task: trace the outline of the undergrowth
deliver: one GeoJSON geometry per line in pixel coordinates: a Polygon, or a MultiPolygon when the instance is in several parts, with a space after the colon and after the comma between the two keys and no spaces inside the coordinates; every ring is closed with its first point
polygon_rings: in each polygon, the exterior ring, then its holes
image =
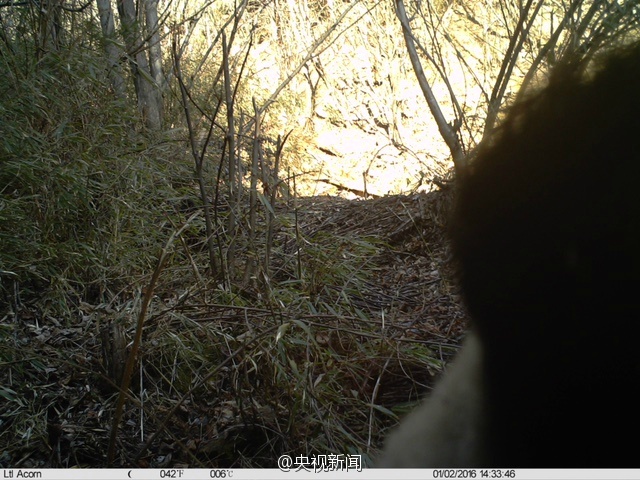
{"type": "MultiPolygon", "coordinates": [[[[198,466],[203,467],[276,467],[279,456],[360,455],[363,465],[370,465],[384,434],[405,405],[414,403],[456,347],[442,342],[459,336],[461,315],[443,270],[445,246],[439,234],[426,239],[411,199],[402,197],[393,208],[377,202],[369,212],[321,199],[322,206],[296,197],[295,178],[281,175],[274,166],[263,188],[243,177],[236,187],[245,186],[239,196],[222,174],[223,138],[216,138],[203,170],[196,175],[185,128],[166,133],[144,131],[131,104],[115,100],[101,67],[105,60],[82,49],[51,52],[42,58],[4,50],[0,75],[0,139],[0,397],[0,467],[198,466]],[[114,412],[138,323],[143,328],[121,420],[114,412]],[[412,243],[390,243],[389,234],[413,224],[412,243]],[[106,457],[111,432],[115,432],[115,459],[106,457]],[[205,197],[214,211],[209,219],[202,211],[205,197]],[[146,315],[140,313],[147,298],[151,301],[146,315]],[[410,294],[398,286],[412,282],[410,294]],[[212,220],[211,238],[207,238],[207,221],[212,220]],[[204,199],[197,180],[205,180],[204,199]]],[[[247,150],[258,144],[246,139],[247,150]]]]}

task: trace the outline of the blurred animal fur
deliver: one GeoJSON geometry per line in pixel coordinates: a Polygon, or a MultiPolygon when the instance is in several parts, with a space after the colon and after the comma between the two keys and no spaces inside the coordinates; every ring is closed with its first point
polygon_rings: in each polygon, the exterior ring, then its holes
{"type": "Polygon", "coordinates": [[[465,301],[473,320],[471,332],[457,359],[426,402],[406,418],[388,440],[378,465],[384,467],[640,467],[636,434],[640,429],[640,399],[636,393],[640,376],[640,43],[608,53],[588,66],[567,62],[552,72],[548,86],[513,107],[498,130],[481,147],[468,175],[459,179],[459,192],[452,222],[451,239],[465,301]]]}

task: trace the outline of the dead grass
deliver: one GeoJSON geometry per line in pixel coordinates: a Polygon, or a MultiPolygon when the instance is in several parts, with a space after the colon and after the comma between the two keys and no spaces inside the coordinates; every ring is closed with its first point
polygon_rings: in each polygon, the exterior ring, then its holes
{"type": "MultiPolygon", "coordinates": [[[[325,197],[297,199],[297,224],[293,205],[279,207],[271,276],[232,293],[193,275],[181,264],[170,264],[162,275],[144,330],[140,358],[119,430],[115,466],[160,467],[275,467],[279,455],[362,454],[366,465],[375,454],[387,429],[428,387],[457,346],[465,324],[451,276],[442,232],[449,194],[438,193],[388,197],[363,202],[325,197]]],[[[69,318],[50,317],[38,303],[17,305],[6,310],[0,324],[0,394],[5,398],[0,407],[0,464],[4,467],[105,467],[105,454],[112,422],[118,380],[129,349],[142,292],[133,287],[116,295],[110,304],[78,304],[69,318]]]]}

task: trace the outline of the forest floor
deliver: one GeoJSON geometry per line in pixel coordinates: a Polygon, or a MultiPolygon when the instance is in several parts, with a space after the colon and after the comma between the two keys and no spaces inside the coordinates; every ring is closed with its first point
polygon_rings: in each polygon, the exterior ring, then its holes
{"type": "MultiPolygon", "coordinates": [[[[260,292],[244,292],[245,302],[214,300],[209,289],[173,291],[175,283],[158,293],[145,324],[140,360],[117,436],[115,467],[275,467],[277,457],[282,454],[359,453],[373,459],[386,431],[396,423],[399,416],[422,396],[457,349],[467,322],[453,279],[445,233],[452,186],[443,191],[357,200],[326,196],[301,198],[279,208],[277,216],[295,215],[295,229],[313,251],[303,266],[311,270],[316,263],[311,287],[306,285],[305,302],[294,295],[271,302],[260,301],[260,292]],[[351,264],[352,270],[334,270],[351,264]]],[[[16,304],[1,321],[3,347],[11,359],[0,371],[0,462],[0,467],[104,467],[117,395],[116,381],[130,347],[139,300],[91,306],[81,301],[70,318],[52,317],[36,304],[16,304]]],[[[288,284],[275,270],[272,286],[288,284]]],[[[283,238],[293,231],[283,223],[278,235],[283,238]]]]}

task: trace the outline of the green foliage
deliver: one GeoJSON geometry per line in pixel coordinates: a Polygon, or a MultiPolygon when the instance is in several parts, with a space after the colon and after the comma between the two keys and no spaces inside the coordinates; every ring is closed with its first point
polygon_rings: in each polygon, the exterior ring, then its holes
{"type": "Polygon", "coordinates": [[[64,71],[54,70],[35,74],[22,83],[19,89],[14,89],[11,84],[4,84],[0,114],[0,182],[2,189],[0,216],[0,262],[4,268],[16,272],[22,280],[32,277],[44,280],[74,270],[88,258],[90,263],[94,254],[91,242],[91,225],[97,214],[94,199],[101,191],[100,179],[93,176],[88,162],[91,152],[87,129],[83,128],[81,115],[96,113],[79,108],[92,106],[88,101],[83,105],[69,105],[67,76],[64,71]]]}
{"type": "MultiPolygon", "coordinates": [[[[77,53],[68,52],[65,58],[51,54],[35,68],[29,69],[20,83],[5,82],[0,87],[0,269],[15,273],[24,293],[40,291],[42,286],[74,290],[83,297],[94,297],[123,283],[132,274],[144,272],[157,251],[159,229],[148,227],[158,224],[158,217],[164,216],[162,205],[178,196],[171,186],[171,174],[185,176],[184,170],[166,160],[169,147],[158,144],[152,147],[135,130],[135,110],[114,98],[105,79],[97,76],[103,58],[81,51],[77,53]]],[[[0,77],[16,77],[4,62],[0,67],[0,77]]]]}

